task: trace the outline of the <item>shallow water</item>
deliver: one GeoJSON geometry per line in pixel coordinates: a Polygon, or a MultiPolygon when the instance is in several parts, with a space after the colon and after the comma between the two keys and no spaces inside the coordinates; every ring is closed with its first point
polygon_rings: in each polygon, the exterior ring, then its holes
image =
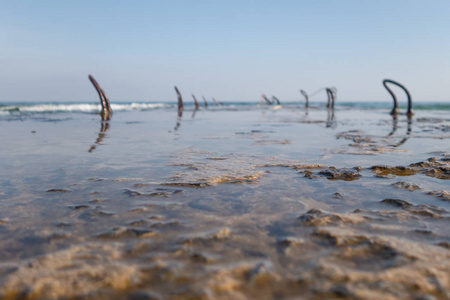
{"type": "Polygon", "coordinates": [[[197,111],[187,110],[179,118],[173,107],[115,112],[109,124],[101,123],[99,115],[71,111],[23,113],[10,109],[0,115],[1,144],[0,151],[0,291],[3,298],[48,299],[253,299],[332,298],[355,299],[446,299],[450,297],[450,151],[450,118],[447,111],[421,110],[410,120],[401,115],[395,120],[383,109],[342,106],[332,112],[317,106],[308,110],[294,105],[281,108],[231,106],[197,111]]]}

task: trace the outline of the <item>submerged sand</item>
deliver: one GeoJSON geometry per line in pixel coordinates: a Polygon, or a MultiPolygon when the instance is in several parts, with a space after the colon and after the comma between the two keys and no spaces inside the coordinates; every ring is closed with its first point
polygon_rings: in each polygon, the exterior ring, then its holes
{"type": "Polygon", "coordinates": [[[187,110],[180,119],[171,109],[116,113],[108,125],[102,124],[96,115],[74,114],[32,115],[19,119],[11,115],[0,120],[4,144],[0,150],[1,188],[0,197],[0,297],[6,299],[444,299],[450,298],[450,151],[449,119],[437,112],[421,112],[409,122],[404,115],[395,120],[383,111],[365,111],[313,109],[291,108],[275,110],[257,108],[248,110],[214,109],[197,111],[194,117],[187,110]]]}

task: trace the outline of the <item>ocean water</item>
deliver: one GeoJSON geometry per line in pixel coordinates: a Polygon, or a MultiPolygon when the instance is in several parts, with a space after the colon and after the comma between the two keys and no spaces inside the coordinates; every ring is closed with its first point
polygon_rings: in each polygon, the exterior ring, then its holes
{"type": "MultiPolygon", "coordinates": [[[[101,108],[100,104],[96,104],[89,102],[82,103],[80,102],[75,103],[65,102],[60,103],[50,102],[43,102],[39,103],[33,102],[0,102],[0,112],[3,114],[11,114],[18,113],[22,114],[31,113],[54,113],[69,112],[92,113],[99,112],[101,108]]],[[[111,104],[113,111],[141,111],[166,108],[167,109],[178,107],[176,102],[120,102],[111,104]]],[[[392,102],[372,102],[363,101],[359,102],[338,102],[336,107],[345,108],[351,108],[365,110],[387,110],[392,107],[392,102]]],[[[261,107],[260,103],[256,102],[243,102],[235,101],[233,102],[223,102],[219,105],[209,104],[209,109],[221,110],[246,109],[251,109],[257,107],[261,107]]],[[[420,102],[414,104],[414,110],[425,110],[443,112],[450,110],[450,104],[443,102],[420,102]]],[[[297,102],[283,102],[283,107],[288,108],[303,108],[304,104],[296,101],[297,102]]],[[[311,108],[319,108],[325,105],[320,102],[314,102],[310,102],[311,108]]],[[[194,109],[194,104],[190,102],[184,104],[188,108],[194,109]]],[[[399,103],[399,107],[403,109],[406,107],[399,103]]]]}
{"type": "Polygon", "coordinates": [[[284,103],[281,107],[263,106],[253,103],[236,102],[195,110],[189,103],[180,115],[174,103],[114,103],[112,120],[103,123],[99,115],[100,105],[85,103],[0,103],[0,255],[0,297],[7,299],[378,299],[448,299],[450,294],[450,105],[443,103],[417,103],[414,117],[389,116],[390,103],[338,103],[333,111],[316,102],[307,110],[301,103],[284,103]]]}

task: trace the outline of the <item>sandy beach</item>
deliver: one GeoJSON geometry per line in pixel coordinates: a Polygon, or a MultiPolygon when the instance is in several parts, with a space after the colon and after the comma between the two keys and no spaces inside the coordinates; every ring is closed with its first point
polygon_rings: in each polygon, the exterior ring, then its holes
{"type": "Polygon", "coordinates": [[[269,107],[227,105],[194,112],[189,106],[179,118],[174,107],[117,111],[108,123],[102,123],[98,114],[70,111],[22,113],[10,111],[0,114],[2,145],[0,149],[0,294],[3,299],[297,299],[382,299],[448,299],[450,295],[450,188],[450,137],[448,112],[424,108],[409,120],[403,115],[393,118],[386,109],[368,109],[361,107],[339,107],[331,111],[320,105],[307,110],[296,104],[274,110],[269,107]]]}

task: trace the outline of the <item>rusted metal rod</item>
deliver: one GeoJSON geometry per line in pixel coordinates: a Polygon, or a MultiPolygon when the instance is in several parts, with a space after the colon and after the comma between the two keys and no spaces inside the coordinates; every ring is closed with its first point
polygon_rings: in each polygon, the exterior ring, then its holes
{"type": "Polygon", "coordinates": [[[94,76],[90,75],[88,77],[92,84],[93,84],[99,95],[100,101],[102,108],[101,114],[102,118],[102,120],[107,121],[105,120],[110,120],[112,113],[112,109],[108,98],[97,82],[93,77],[94,76]]]}
{"type": "Polygon", "coordinates": [[[407,98],[408,104],[407,113],[406,113],[408,116],[412,116],[414,114],[412,106],[412,99],[410,95],[408,90],[401,84],[395,81],[389,79],[385,79],[384,78],[383,83],[384,86],[391,95],[393,99],[394,103],[394,107],[390,113],[391,115],[395,115],[398,114],[398,103],[395,95],[391,89],[387,86],[387,83],[390,83],[396,85],[405,91],[407,98]]]}
{"type": "Polygon", "coordinates": [[[192,96],[194,100],[195,105],[195,109],[198,110],[199,108],[200,107],[198,102],[194,94],[192,94],[192,96]]]}
{"type": "Polygon", "coordinates": [[[301,89],[300,92],[305,98],[306,101],[305,106],[305,107],[309,107],[309,97],[307,93],[305,93],[307,92],[301,89]]]}
{"type": "Polygon", "coordinates": [[[277,97],[273,96],[272,97],[272,101],[273,99],[272,103],[277,102],[277,105],[281,105],[281,103],[277,97]]]}
{"type": "Polygon", "coordinates": [[[184,107],[182,97],[177,87],[175,85],[174,87],[177,94],[178,100],[178,110],[181,111],[185,108],[184,107]]]}

